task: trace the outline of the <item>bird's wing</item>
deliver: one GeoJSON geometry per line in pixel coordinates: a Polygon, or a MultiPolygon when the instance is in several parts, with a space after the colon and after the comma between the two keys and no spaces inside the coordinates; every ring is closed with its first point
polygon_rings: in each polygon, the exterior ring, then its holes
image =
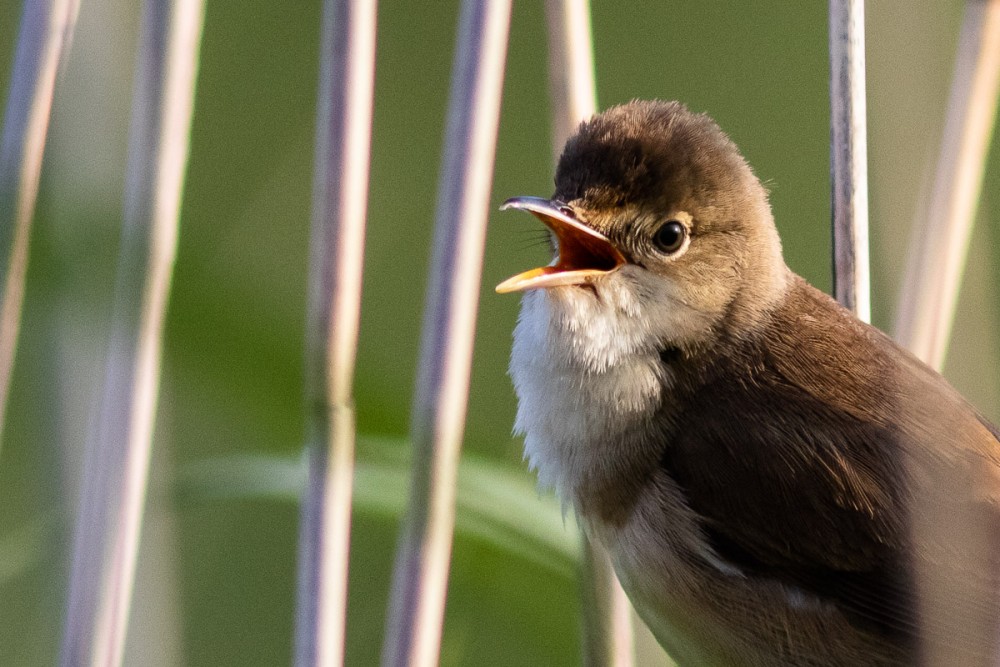
{"type": "MultiPolygon", "coordinates": [[[[662,465],[685,492],[692,509],[701,516],[704,533],[718,554],[751,576],[766,577],[835,605],[857,626],[900,643],[914,640],[918,634],[908,518],[913,497],[927,481],[914,479],[914,462],[968,460],[953,453],[997,451],[997,434],[984,429],[976,413],[946,383],[878,333],[846,317],[826,296],[805,292],[786,314],[779,313],[760,345],[745,346],[728,357],[732,367],[715,368],[683,405],[672,411],[662,465]]],[[[994,487],[978,497],[988,505],[996,499],[994,487]]],[[[982,463],[996,467],[996,458],[982,463]]]]}
{"type": "Polygon", "coordinates": [[[887,457],[870,456],[843,447],[844,442],[878,443],[888,434],[853,422],[804,396],[775,393],[747,409],[719,386],[714,390],[711,413],[700,417],[691,410],[663,455],[662,464],[684,491],[691,508],[701,517],[703,530],[717,554],[749,575],[770,578],[840,606],[849,618],[879,634],[902,638],[914,636],[916,608],[903,565],[906,529],[898,510],[900,502],[882,481],[901,475],[896,463],[887,457]]]}

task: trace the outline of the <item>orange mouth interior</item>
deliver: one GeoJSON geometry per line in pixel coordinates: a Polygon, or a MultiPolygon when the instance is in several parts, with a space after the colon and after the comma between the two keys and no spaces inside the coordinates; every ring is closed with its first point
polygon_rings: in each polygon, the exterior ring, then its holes
{"type": "Polygon", "coordinates": [[[578,285],[587,283],[614,270],[626,262],[623,255],[606,237],[577,220],[567,208],[545,199],[533,197],[520,197],[507,200],[500,210],[514,209],[525,210],[534,215],[553,231],[558,241],[558,256],[554,264],[529,270],[505,280],[496,287],[497,293],[505,293],[565,285],[578,285]]]}

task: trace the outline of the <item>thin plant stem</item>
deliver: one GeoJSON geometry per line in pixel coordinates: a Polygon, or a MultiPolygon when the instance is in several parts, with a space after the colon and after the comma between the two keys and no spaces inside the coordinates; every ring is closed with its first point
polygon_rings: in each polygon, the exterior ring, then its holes
{"type": "Polygon", "coordinates": [[[307,336],[305,401],[308,439],[309,475],[301,509],[295,663],[299,666],[341,666],[344,660],[351,505],[354,472],[355,422],[352,390],[359,326],[373,103],[376,23],[376,0],[325,0],[323,7],[319,95],[318,100],[307,336]]]}
{"type": "Polygon", "coordinates": [[[582,549],[581,574],[581,601],[583,608],[583,664],[588,667],[630,667],[635,664],[635,642],[632,606],[616,576],[606,549],[581,534],[582,549]]]}
{"type": "Polygon", "coordinates": [[[896,339],[931,366],[940,369],[944,363],[981,188],[988,150],[995,122],[1000,84],[1000,0],[969,0],[966,4],[940,148],[929,205],[922,209],[915,224],[906,277],[903,283],[895,329],[896,339]]]}
{"type": "Polygon", "coordinates": [[[0,426],[2,431],[17,343],[28,260],[28,248],[57,73],[68,49],[78,12],[78,0],[26,0],[22,14],[0,145],[0,278],[3,282],[0,294],[0,426]]]}
{"type": "MultiPolygon", "coordinates": [[[[575,132],[580,123],[593,115],[597,107],[589,0],[547,0],[546,9],[548,28],[549,82],[552,111],[552,128],[553,154],[557,161],[567,139],[575,132]]],[[[607,665],[617,667],[629,667],[634,664],[635,644],[632,622],[632,607],[613,570],[609,556],[604,548],[581,535],[583,556],[580,576],[583,610],[583,661],[585,665],[607,665]]]]}
{"type": "Polygon", "coordinates": [[[467,407],[470,370],[495,149],[512,0],[463,0],[453,69],[444,153],[436,207],[433,259],[424,315],[420,357],[411,422],[414,462],[410,501],[397,552],[382,665],[430,667],[438,662],[454,525],[457,469],[467,407]]]}
{"type": "MultiPolygon", "coordinates": [[[[915,223],[895,331],[897,340],[929,365],[940,370],[945,360],[994,125],[1000,88],[1000,0],[970,0],[966,2],[942,136],[928,205],[920,210],[915,223]]],[[[915,542],[937,550],[914,564],[914,577],[921,621],[921,663],[929,666],[983,663],[986,656],[977,651],[991,646],[995,662],[996,627],[992,603],[993,591],[985,590],[980,579],[966,575],[970,572],[991,572],[995,564],[994,525],[991,514],[978,511],[976,503],[966,501],[976,487],[979,471],[935,459],[934,484],[911,500],[909,529],[915,542]],[[956,632],[960,633],[963,641],[955,642],[956,632]]],[[[927,468],[911,462],[912,474],[928,475],[927,468]]]]}
{"type": "Polygon", "coordinates": [[[834,295],[841,304],[850,309],[863,321],[869,322],[871,318],[869,252],[867,152],[865,67],[864,0],[831,0],[829,10],[829,38],[830,60],[832,225],[834,264],[834,295]]]}
{"type": "Polygon", "coordinates": [[[548,70],[550,97],[552,108],[552,144],[554,156],[557,160],[566,141],[576,130],[579,124],[593,115],[597,108],[592,35],[589,0],[546,0],[546,14],[548,29],[548,70]]]}
{"type": "Polygon", "coordinates": [[[131,599],[147,482],[157,396],[162,332],[175,253],[204,7],[203,0],[145,1],[143,5],[129,141],[123,225],[104,387],[95,426],[87,445],[78,514],[75,525],[66,622],[60,664],[67,666],[91,665],[114,666],[121,663],[131,599]]]}

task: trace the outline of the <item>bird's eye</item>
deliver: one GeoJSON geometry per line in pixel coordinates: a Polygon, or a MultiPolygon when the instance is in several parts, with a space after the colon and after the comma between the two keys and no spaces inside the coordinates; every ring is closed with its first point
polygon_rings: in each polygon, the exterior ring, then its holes
{"type": "Polygon", "coordinates": [[[661,225],[655,232],[653,236],[653,242],[656,248],[661,252],[667,254],[673,254],[682,248],[687,235],[687,229],[682,223],[676,220],[669,220],[661,225]]]}

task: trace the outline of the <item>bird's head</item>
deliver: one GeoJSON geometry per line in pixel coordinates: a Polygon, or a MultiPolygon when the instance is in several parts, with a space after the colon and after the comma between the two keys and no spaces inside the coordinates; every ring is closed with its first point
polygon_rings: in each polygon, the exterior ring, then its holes
{"type": "Polygon", "coordinates": [[[497,286],[497,292],[530,291],[525,300],[547,299],[550,311],[562,325],[573,330],[602,317],[621,330],[606,335],[624,335],[626,346],[670,345],[681,349],[704,346],[723,327],[751,328],[783,292],[788,278],[765,190],[734,144],[708,116],[692,113],[678,102],[637,101],[610,109],[584,123],[566,145],[557,170],[553,198],[519,197],[508,200],[503,208],[530,211],[551,229],[555,257],[551,264],[516,275],[497,286]]]}

